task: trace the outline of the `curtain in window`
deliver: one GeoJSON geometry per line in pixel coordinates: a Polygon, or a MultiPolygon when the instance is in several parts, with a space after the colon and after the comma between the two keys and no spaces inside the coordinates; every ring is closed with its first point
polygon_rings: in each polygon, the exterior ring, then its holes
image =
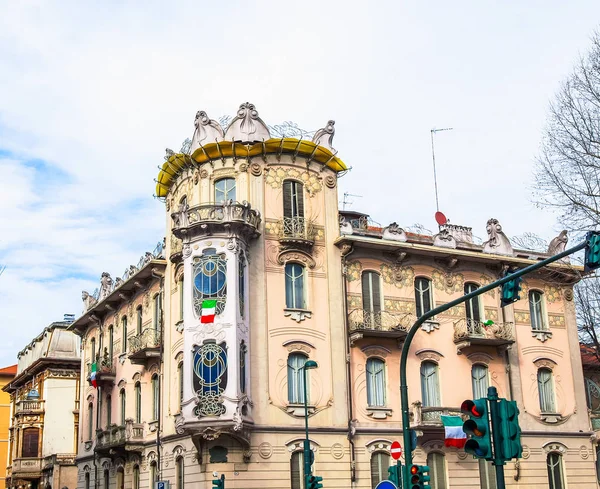
{"type": "Polygon", "coordinates": [[[488,373],[488,367],[480,364],[472,365],[472,383],[473,393],[474,399],[478,399],[483,397],[487,397],[487,390],[489,386],[488,373]]]}
{"type": "Polygon", "coordinates": [[[543,296],[541,292],[537,291],[530,291],[529,296],[529,301],[530,315],[531,325],[533,330],[545,330],[546,328],[545,322],[543,320],[543,315],[542,306],[543,296]]]}
{"type": "Polygon", "coordinates": [[[160,397],[159,380],[158,375],[152,375],[152,383],[153,405],[153,420],[158,420],[159,418],[160,397]]]}
{"type": "Polygon", "coordinates": [[[548,369],[540,368],[537,374],[540,405],[540,409],[542,413],[556,413],[554,398],[555,400],[553,385],[552,372],[548,369]]]}
{"type": "Polygon", "coordinates": [[[291,489],[304,489],[304,484],[302,483],[303,475],[303,453],[297,451],[292,454],[290,461],[291,489]]]}
{"type": "Polygon", "coordinates": [[[438,377],[438,366],[434,363],[425,361],[421,365],[420,373],[421,375],[422,403],[423,407],[431,407],[440,406],[439,384],[438,377]]]}
{"type": "Polygon", "coordinates": [[[305,309],[304,272],[304,267],[296,263],[288,263],[285,267],[286,308],[302,309],[305,309]]]}
{"type": "Polygon", "coordinates": [[[367,271],[362,273],[362,296],[365,327],[369,327],[373,329],[380,325],[381,300],[380,277],[378,273],[370,271],[367,271]]]}
{"type": "Polygon", "coordinates": [[[446,478],[445,457],[442,453],[433,452],[428,454],[427,459],[427,464],[430,468],[430,475],[431,479],[430,483],[431,489],[446,489],[446,478]]]}
{"type": "MultiPolygon", "coordinates": [[[[481,321],[480,304],[479,297],[475,297],[465,302],[466,316],[467,320],[476,321],[481,321]]],[[[475,291],[479,288],[477,284],[471,283],[467,283],[464,287],[464,291],[465,295],[475,291]]]]}
{"type": "Polygon", "coordinates": [[[483,460],[479,460],[479,464],[480,484],[481,489],[497,489],[495,468],[490,462],[483,460]]]}
{"type": "Polygon", "coordinates": [[[367,400],[369,406],[385,406],[385,364],[383,360],[376,358],[368,358],[366,365],[367,391],[367,400]]]}
{"type": "Polygon", "coordinates": [[[225,202],[229,200],[236,201],[236,182],[234,178],[223,178],[215,182],[215,203],[221,203],[225,202]]]}
{"type": "Polygon", "coordinates": [[[419,277],[415,279],[415,289],[416,311],[417,317],[420,317],[431,310],[432,301],[431,294],[431,281],[428,279],[423,277],[419,277]]]}
{"type": "Polygon", "coordinates": [[[160,321],[162,306],[162,302],[160,293],[154,296],[154,308],[153,327],[156,332],[160,329],[160,321]]]}
{"type": "Polygon", "coordinates": [[[560,454],[556,453],[550,453],[547,457],[547,469],[548,473],[549,489],[564,489],[563,471],[562,464],[562,458],[560,454]]]}
{"type": "Polygon", "coordinates": [[[33,458],[38,457],[39,432],[39,428],[27,428],[23,430],[22,443],[21,458],[33,458]]]}
{"type": "Polygon", "coordinates": [[[121,414],[120,412],[121,417],[120,422],[123,427],[125,425],[126,413],[126,397],[125,390],[121,388],[120,395],[120,406],[121,414]]]}
{"type": "Polygon", "coordinates": [[[303,185],[299,182],[287,180],[283,182],[284,218],[304,218],[303,188],[303,185]]]}
{"type": "Polygon", "coordinates": [[[303,355],[296,353],[291,353],[288,358],[288,402],[294,404],[300,404],[304,403],[304,387],[303,370],[302,368],[306,362],[307,358],[303,355]]]}
{"type": "Polygon", "coordinates": [[[387,480],[389,475],[388,473],[388,469],[390,466],[390,457],[387,453],[381,452],[374,452],[371,457],[371,485],[372,489],[373,489],[383,480],[387,480]]]}

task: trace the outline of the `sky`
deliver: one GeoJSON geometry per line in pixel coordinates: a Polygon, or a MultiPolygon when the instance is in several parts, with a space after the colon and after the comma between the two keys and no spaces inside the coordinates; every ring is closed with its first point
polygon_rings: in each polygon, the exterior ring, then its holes
{"type": "Polygon", "coordinates": [[[262,119],[270,126],[291,120],[305,130],[317,130],[334,118],[336,131],[333,143],[340,157],[352,170],[339,180],[340,204],[348,191],[346,208],[365,212],[383,226],[393,221],[406,228],[418,223],[433,231],[436,225],[430,130],[452,126],[453,130],[435,134],[440,208],[452,223],[473,227],[474,236],[485,238],[485,222],[497,217],[509,238],[531,232],[549,240],[561,230],[552,212],[534,206],[534,165],[550,102],[580,55],[587,51],[592,33],[600,24],[600,1],[475,1],[302,1],[157,2],[109,1],[104,2],[0,0],[0,266],[6,267],[0,278],[0,366],[16,363],[16,354],[52,321],[61,320],[64,313],[82,314],[81,290],[94,291],[104,270],[118,277],[165,236],[165,207],[154,197],[154,182],[167,147],[178,150],[184,139],[193,137],[195,111],[205,110],[212,119],[234,114],[241,102],[254,102],[262,119]]]}

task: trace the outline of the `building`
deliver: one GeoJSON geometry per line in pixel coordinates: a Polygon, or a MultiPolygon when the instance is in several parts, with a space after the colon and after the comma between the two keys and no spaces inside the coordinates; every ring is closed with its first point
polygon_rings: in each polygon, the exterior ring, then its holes
{"type": "Polygon", "coordinates": [[[593,432],[592,439],[596,453],[596,463],[598,480],[600,481],[600,360],[596,349],[592,346],[580,344],[584,376],[584,380],[586,395],[587,407],[593,432]]]}
{"type": "MultiPolygon", "coordinates": [[[[383,227],[370,225],[369,215],[338,210],[338,178],[347,170],[333,146],[334,121],[305,141],[266,126],[253,105],[245,102],[226,128],[198,111],[192,143],[179,153],[168,150],[157,181],[156,195],[166,201],[166,242],[115,281],[105,271],[98,294],[83,293],[85,312],[70,327],[83,338],[82,374],[95,379],[96,387],[83,383],[78,457],[79,489],[148,489],[152,480],[169,480],[175,489],[212,487],[213,471],[225,475],[227,488],[301,488],[305,386],[310,420],[310,442],[314,457],[313,471],[326,478],[325,487],[370,488],[387,475],[390,442],[401,439],[399,384],[399,349],[408,328],[420,313],[495,279],[510,268],[527,266],[548,254],[514,250],[497,220],[487,222],[488,241],[477,245],[469,228],[446,224],[435,234],[407,232],[395,223],[383,227]],[[318,368],[303,369],[308,359],[318,362],[318,368]]],[[[458,414],[461,401],[482,394],[488,385],[495,385],[502,396],[519,402],[525,449],[522,461],[507,465],[507,487],[564,489],[567,483],[596,488],[590,421],[583,407],[585,400],[572,290],[580,271],[567,263],[559,263],[525,279],[522,301],[502,309],[495,291],[424,324],[412,345],[408,371],[412,424],[419,434],[416,462],[429,462],[435,489],[473,487],[494,488],[493,470],[457,449],[445,448],[440,414],[458,414]]],[[[562,235],[551,243],[550,254],[564,248],[567,239],[562,235]]]]}
{"type": "Polygon", "coordinates": [[[10,439],[6,484],[8,489],[51,489],[74,488],[77,480],[77,468],[75,463],[77,434],[79,422],[79,399],[80,339],[68,329],[70,322],[52,322],[18,354],[17,372],[13,380],[2,389],[10,395],[11,412],[10,439]]]}
{"type": "MultiPolygon", "coordinates": [[[[9,444],[9,430],[11,418],[11,412],[10,395],[4,391],[0,391],[0,489],[5,489],[6,461],[7,463],[9,444]]],[[[17,371],[17,364],[0,369],[0,390],[4,388],[14,377],[17,371]]]]}

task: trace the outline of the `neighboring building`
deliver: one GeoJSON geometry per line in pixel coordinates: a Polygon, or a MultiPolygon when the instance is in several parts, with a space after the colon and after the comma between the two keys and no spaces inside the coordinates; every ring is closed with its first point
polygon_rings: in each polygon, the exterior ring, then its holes
{"type": "Polygon", "coordinates": [[[596,463],[597,477],[600,484],[600,364],[599,355],[595,348],[591,346],[581,344],[580,346],[585,382],[586,398],[588,411],[592,428],[594,432],[592,438],[596,453],[596,463]]]}
{"type": "Polygon", "coordinates": [[[17,364],[0,369],[0,489],[5,489],[6,470],[9,444],[9,430],[11,418],[11,412],[10,395],[2,390],[15,376],[17,372],[17,364]]]}
{"type": "MultiPolygon", "coordinates": [[[[318,361],[318,368],[308,371],[308,399],[314,472],[325,477],[325,487],[371,488],[388,475],[390,442],[401,437],[399,386],[399,350],[409,325],[427,310],[497,278],[509,268],[527,266],[548,254],[513,249],[496,219],[487,222],[488,242],[476,245],[470,228],[446,225],[434,236],[407,232],[394,223],[384,228],[370,226],[368,215],[338,210],[338,178],[347,169],[332,147],[334,121],[316,133],[311,141],[272,136],[252,104],[242,104],[226,130],[199,111],[191,147],[179,154],[168,150],[155,193],[166,201],[166,247],[159,246],[114,281],[104,272],[98,294],[84,293],[85,312],[70,327],[83,337],[82,375],[95,375],[97,388],[83,383],[78,457],[79,488],[147,489],[153,480],[169,480],[175,489],[212,487],[213,470],[226,475],[226,487],[301,489],[304,400],[303,366],[307,359],[318,361]],[[201,309],[205,300],[215,300],[214,310],[201,309]],[[214,323],[200,320],[215,313],[214,323]]],[[[496,385],[501,396],[518,401],[525,448],[522,461],[506,465],[508,487],[562,489],[569,486],[596,487],[590,420],[582,408],[585,401],[572,291],[580,270],[563,262],[525,278],[521,301],[502,310],[497,290],[455,308],[423,325],[412,346],[408,373],[413,426],[420,434],[415,460],[432,466],[432,488],[495,487],[492,468],[453,448],[445,448],[440,414],[457,414],[462,400],[484,395],[488,385],[496,385]]],[[[567,240],[556,239],[548,252],[563,250],[567,240]]]]}
{"type": "Polygon", "coordinates": [[[60,489],[64,487],[72,489],[76,486],[77,470],[75,462],[77,433],[79,421],[79,399],[80,339],[68,329],[70,322],[53,322],[25,348],[19,353],[16,377],[2,389],[10,394],[11,410],[12,415],[6,487],[16,489],[60,489]]]}

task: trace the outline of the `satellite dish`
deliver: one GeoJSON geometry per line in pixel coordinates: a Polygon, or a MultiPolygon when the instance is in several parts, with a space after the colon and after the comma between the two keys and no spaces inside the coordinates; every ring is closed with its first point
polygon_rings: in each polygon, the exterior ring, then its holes
{"type": "Polygon", "coordinates": [[[447,219],[445,215],[441,212],[439,211],[435,213],[435,219],[439,226],[440,225],[441,226],[446,224],[447,223],[447,219]]]}

